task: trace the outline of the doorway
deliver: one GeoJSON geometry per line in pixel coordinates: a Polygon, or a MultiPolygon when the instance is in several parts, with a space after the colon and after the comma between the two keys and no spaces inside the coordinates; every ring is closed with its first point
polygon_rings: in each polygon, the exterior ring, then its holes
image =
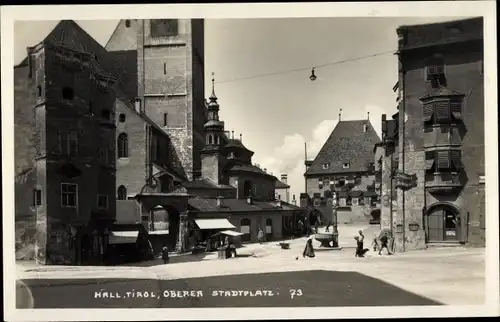
{"type": "Polygon", "coordinates": [[[428,210],[426,230],[428,242],[447,242],[460,241],[460,233],[461,229],[460,220],[458,213],[454,208],[446,205],[439,205],[428,210]]]}

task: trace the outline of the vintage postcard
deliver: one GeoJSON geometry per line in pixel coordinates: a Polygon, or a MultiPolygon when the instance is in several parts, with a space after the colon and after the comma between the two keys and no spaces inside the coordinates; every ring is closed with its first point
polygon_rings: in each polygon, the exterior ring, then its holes
{"type": "Polygon", "coordinates": [[[357,318],[368,317],[493,316],[499,314],[496,23],[494,1],[433,2],[151,5],[20,6],[2,7],[2,133],[5,321],[129,320],[357,318]]]}

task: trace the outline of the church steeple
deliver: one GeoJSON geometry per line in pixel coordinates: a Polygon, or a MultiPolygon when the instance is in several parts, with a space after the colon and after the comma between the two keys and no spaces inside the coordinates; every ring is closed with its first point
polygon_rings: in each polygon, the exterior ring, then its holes
{"type": "Polygon", "coordinates": [[[221,137],[224,133],[224,122],[219,120],[219,105],[217,101],[218,99],[215,93],[215,84],[214,73],[212,73],[212,91],[208,104],[207,108],[208,112],[208,120],[204,126],[206,137],[206,142],[207,148],[219,148],[221,144],[221,137]]]}

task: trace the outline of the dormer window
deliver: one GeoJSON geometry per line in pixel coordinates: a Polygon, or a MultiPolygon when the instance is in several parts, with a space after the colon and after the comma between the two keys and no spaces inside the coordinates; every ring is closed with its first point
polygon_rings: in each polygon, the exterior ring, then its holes
{"type": "Polygon", "coordinates": [[[349,169],[350,167],[350,163],[343,163],[342,165],[343,169],[349,169]]]}
{"type": "Polygon", "coordinates": [[[330,165],[330,163],[324,163],[323,165],[323,169],[329,169],[330,165]]]}

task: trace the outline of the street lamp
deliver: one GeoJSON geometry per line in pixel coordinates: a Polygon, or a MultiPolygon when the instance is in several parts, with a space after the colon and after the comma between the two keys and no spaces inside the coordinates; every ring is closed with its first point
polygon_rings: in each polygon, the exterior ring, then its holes
{"type": "Polygon", "coordinates": [[[317,76],[315,74],[315,68],[313,67],[311,71],[311,74],[309,78],[311,81],[315,81],[317,78],[317,76]]]}

